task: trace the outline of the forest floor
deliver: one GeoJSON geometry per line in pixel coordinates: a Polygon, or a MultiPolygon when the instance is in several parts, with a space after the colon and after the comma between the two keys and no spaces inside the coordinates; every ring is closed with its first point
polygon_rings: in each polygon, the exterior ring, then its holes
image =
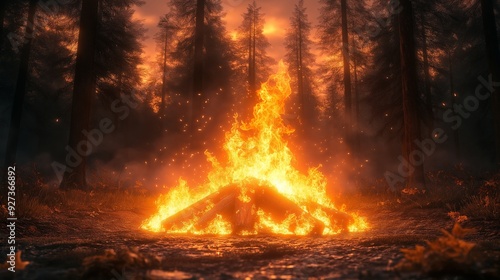
{"type": "MultiPolygon", "coordinates": [[[[17,221],[17,248],[22,251],[22,260],[30,263],[23,269],[18,268],[14,274],[2,269],[0,279],[236,279],[388,279],[429,279],[436,276],[445,279],[489,279],[500,278],[500,221],[494,218],[480,219],[462,217],[464,228],[475,228],[476,232],[463,239],[475,244],[468,256],[455,263],[451,260],[435,260],[436,255],[429,251],[422,256],[422,262],[441,263],[429,269],[425,264],[419,269],[409,271],[396,268],[403,258],[402,248],[413,248],[417,245],[427,246],[425,240],[434,240],[443,235],[441,229],[451,230],[457,217],[450,218],[448,206],[416,203],[409,203],[404,198],[354,197],[345,200],[348,208],[357,205],[356,211],[367,218],[371,228],[364,233],[352,233],[321,237],[261,236],[196,236],[155,234],[143,231],[139,227],[142,221],[155,211],[153,196],[128,194],[121,196],[96,192],[90,195],[71,194],[71,198],[63,205],[44,208],[32,202],[33,213],[27,213],[17,221]],[[70,200],[75,200],[74,205],[68,204],[70,200]],[[100,202],[95,204],[87,199],[100,202]]],[[[1,260],[6,257],[5,239],[2,238],[1,260]]],[[[448,251],[454,248],[443,248],[448,251]]]]}

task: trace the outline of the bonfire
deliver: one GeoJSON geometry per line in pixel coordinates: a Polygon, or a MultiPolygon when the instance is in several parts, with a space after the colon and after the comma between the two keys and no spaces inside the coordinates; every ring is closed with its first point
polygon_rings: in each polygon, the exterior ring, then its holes
{"type": "Polygon", "coordinates": [[[248,122],[240,122],[237,115],[231,129],[225,136],[224,150],[226,155],[223,163],[207,151],[205,153],[212,166],[205,183],[195,188],[190,188],[185,180],[179,179],[179,184],[157,200],[158,211],[142,223],[141,228],[155,232],[205,234],[233,234],[248,235],[262,233],[304,235],[331,235],[343,232],[357,232],[367,229],[367,223],[364,218],[336,207],[326,192],[327,180],[318,168],[310,168],[305,175],[291,165],[295,158],[284,139],[295,130],[283,123],[282,116],[285,112],[285,101],[291,95],[290,78],[284,64],[280,62],[278,72],[270,77],[258,92],[259,101],[254,107],[252,119],[248,122]]]}

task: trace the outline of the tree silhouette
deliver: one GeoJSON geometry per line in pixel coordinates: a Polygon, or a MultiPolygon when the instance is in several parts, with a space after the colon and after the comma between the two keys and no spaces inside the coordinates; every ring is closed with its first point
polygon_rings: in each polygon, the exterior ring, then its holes
{"type": "MultiPolygon", "coordinates": [[[[414,28],[414,17],[412,3],[410,0],[401,0],[402,11],[399,17],[399,27],[401,62],[403,105],[403,119],[404,123],[403,127],[404,131],[403,136],[403,158],[408,162],[409,175],[407,178],[407,187],[414,188],[421,188],[425,187],[424,169],[423,162],[420,164],[414,164],[414,154],[418,149],[414,141],[421,139],[420,124],[420,119],[418,107],[419,102],[418,81],[416,51],[414,28]]],[[[419,160],[424,161],[421,157],[419,160]]]]}
{"type": "Polygon", "coordinates": [[[92,148],[90,143],[86,138],[83,132],[89,130],[90,124],[90,115],[92,95],[96,93],[95,72],[95,61],[97,32],[98,12],[98,0],[83,0],[81,13],[77,54],[75,69],[74,87],[73,94],[68,152],[79,153],[74,157],[81,159],[71,163],[67,162],[67,167],[62,181],[60,187],[64,189],[88,189],[86,178],[86,165],[87,157],[90,153],[92,148]]]}
{"type": "Polygon", "coordinates": [[[311,51],[312,40],[310,39],[311,27],[306,11],[303,0],[300,0],[295,6],[293,14],[290,20],[290,28],[287,33],[285,39],[285,46],[287,51],[285,56],[285,60],[289,67],[289,71],[292,76],[292,81],[297,98],[298,104],[295,109],[302,123],[306,123],[311,120],[309,118],[311,112],[315,109],[310,106],[313,98],[312,91],[312,71],[310,67],[314,62],[314,57],[311,51]]]}
{"type": "Polygon", "coordinates": [[[492,109],[494,116],[495,146],[496,154],[495,161],[498,166],[500,163],[500,98],[498,95],[500,91],[500,86],[497,85],[500,83],[500,53],[499,49],[497,28],[495,16],[494,5],[494,0],[481,0],[481,7],[485,42],[486,44],[486,50],[488,61],[489,70],[492,76],[494,87],[494,91],[492,95],[492,109]]]}
{"type": "Polygon", "coordinates": [[[266,50],[270,45],[263,32],[265,22],[263,13],[261,11],[261,7],[258,7],[255,1],[253,3],[248,5],[247,10],[243,15],[243,23],[238,27],[237,44],[237,50],[242,60],[246,60],[245,74],[247,78],[248,89],[251,97],[254,99],[256,95],[256,91],[259,85],[266,80],[270,73],[270,65],[274,63],[274,61],[271,57],[267,55],[266,50]]]}
{"type": "Polygon", "coordinates": [[[37,1],[35,0],[30,0],[29,3],[24,39],[20,54],[20,62],[13,103],[11,109],[11,114],[10,125],[7,140],[5,163],[5,167],[14,165],[16,160],[16,156],[19,139],[21,120],[23,109],[24,100],[26,93],[26,88],[28,77],[29,64],[34,33],[34,23],[37,1]]]}

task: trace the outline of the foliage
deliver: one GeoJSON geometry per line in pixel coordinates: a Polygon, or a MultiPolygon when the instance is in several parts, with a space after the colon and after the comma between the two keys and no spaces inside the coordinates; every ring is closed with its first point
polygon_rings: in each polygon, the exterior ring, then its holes
{"type": "Polygon", "coordinates": [[[160,256],[141,253],[137,247],[132,247],[130,248],[123,248],[116,250],[112,249],[108,249],[101,255],[91,256],[84,259],[82,269],[82,277],[85,279],[111,279],[118,276],[128,279],[127,275],[123,275],[126,271],[126,269],[137,268],[156,268],[160,266],[163,260],[160,256]]]}
{"type": "MultiPolygon", "coordinates": [[[[24,219],[39,219],[49,215],[57,215],[57,213],[64,213],[70,211],[85,211],[93,213],[97,213],[105,211],[144,211],[153,210],[156,196],[152,194],[142,187],[137,182],[130,186],[120,186],[120,180],[119,175],[109,169],[101,172],[90,172],[89,184],[95,187],[89,192],[77,190],[61,190],[57,188],[57,182],[47,182],[36,169],[23,168],[19,168],[19,174],[23,174],[23,177],[17,177],[17,184],[18,188],[23,190],[17,198],[18,204],[23,206],[18,208],[17,213],[18,217],[24,219]]],[[[2,200],[2,216],[6,215],[5,206],[2,200]]]]}
{"type": "Polygon", "coordinates": [[[498,188],[495,190],[491,190],[488,192],[483,191],[476,195],[467,198],[463,204],[461,208],[461,212],[475,219],[500,219],[500,192],[498,188]]]}
{"type": "MultiPolygon", "coordinates": [[[[290,27],[287,31],[285,38],[285,46],[286,50],[285,59],[291,79],[292,95],[289,102],[291,102],[289,114],[294,114],[302,120],[299,124],[304,127],[308,126],[317,118],[316,114],[317,108],[317,102],[315,94],[315,87],[313,71],[313,67],[315,63],[315,58],[312,52],[313,45],[312,36],[312,26],[308,18],[308,13],[303,0],[300,0],[295,6],[290,22],[290,27]]],[[[294,127],[300,127],[297,123],[294,127]]]]}
{"type": "Polygon", "coordinates": [[[276,61],[268,55],[266,49],[270,47],[270,43],[264,34],[265,14],[261,11],[261,7],[257,6],[255,0],[253,3],[248,5],[247,10],[243,15],[243,20],[238,29],[236,40],[236,52],[240,61],[238,67],[243,71],[245,75],[249,75],[249,68],[245,63],[249,61],[249,56],[253,57],[255,65],[253,65],[256,77],[255,77],[257,89],[260,87],[260,84],[265,82],[271,73],[271,67],[276,61]]]}
{"type": "Polygon", "coordinates": [[[440,237],[434,241],[426,241],[427,246],[416,245],[414,249],[400,249],[404,254],[404,259],[395,268],[402,270],[413,270],[421,271],[428,274],[455,274],[468,273],[472,271],[475,259],[470,255],[471,251],[477,244],[463,240],[466,235],[476,232],[474,229],[468,229],[461,227],[459,223],[455,223],[451,233],[442,229],[444,236],[440,237]]]}

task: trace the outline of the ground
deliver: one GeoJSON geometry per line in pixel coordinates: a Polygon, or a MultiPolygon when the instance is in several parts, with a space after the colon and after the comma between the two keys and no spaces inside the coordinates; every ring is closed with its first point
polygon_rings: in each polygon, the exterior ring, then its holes
{"type": "MultiPolygon", "coordinates": [[[[142,209],[136,206],[126,210],[100,210],[94,207],[71,210],[56,210],[36,218],[26,217],[18,221],[17,243],[22,252],[22,259],[31,262],[26,268],[13,273],[3,270],[0,274],[0,279],[217,279],[239,279],[248,277],[254,279],[356,279],[360,278],[371,279],[401,278],[406,279],[426,279],[430,276],[419,271],[402,271],[394,268],[403,258],[400,248],[411,248],[417,245],[425,245],[425,240],[434,240],[441,235],[440,229],[452,230],[454,222],[441,207],[395,207],[372,200],[358,209],[359,213],[367,217],[371,227],[368,231],[361,233],[349,233],[336,236],[322,237],[261,236],[243,237],[229,236],[225,237],[211,236],[177,236],[146,232],[138,228],[140,224],[154,209],[142,209]]],[[[481,278],[488,279],[499,277],[500,251],[500,223],[493,219],[485,220],[469,219],[462,226],[474,228],[478,231],[466,239],[477,244],[471,253],[478,256],[471,275],[452,278],[461,272],[445,271],[436,275],[442,278],[456,279],[481,278]]],[[[1,256],[7,255],[4,247],[1,256]]]]}

